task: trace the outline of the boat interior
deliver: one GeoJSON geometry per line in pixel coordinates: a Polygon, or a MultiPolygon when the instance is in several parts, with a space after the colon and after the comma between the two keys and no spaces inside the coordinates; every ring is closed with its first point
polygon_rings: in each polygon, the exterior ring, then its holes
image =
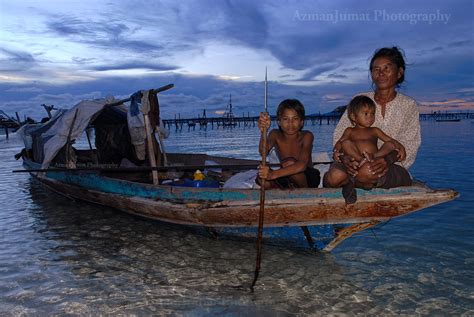
{"type": "MultiPolygon", "coordinates": [[[[88,169],[104,176],[143,183],[154,183],[153,174],[150,167],[154,165],[157,169],[158,184],[178,184],[184,180],[195,180],[195,174],[198,169],[205,175],[205,179],[216,181],[221,185],[235,174],[243,170],[255,169],[260,161],[214,156],[204,154],[164,153],[160,144],[159,131],[155,131],[151,134],[152,148],[151,153],[146,144],[142,150],[144,155],[140,158],[136,147],[132,144],[127,122],[125,110],[120,107],[107,107],[97,117],[93,119],[80,138],[68,140],[55,156],[51,163],[49,168],[78,168],[84,171],[88,169]],[[154,164],[150,164],[150,156],[154,153],[154,164]],[[212,168],[212,165],[220,165],[220,168],[212,168]]],[[[47,139],[42,135],[54,124],[55,118],[31,132],[32,146],[30,150],[23,150],[21,154],[33,162],[40,163],[44,160],[43,146],[47,139]]]]}

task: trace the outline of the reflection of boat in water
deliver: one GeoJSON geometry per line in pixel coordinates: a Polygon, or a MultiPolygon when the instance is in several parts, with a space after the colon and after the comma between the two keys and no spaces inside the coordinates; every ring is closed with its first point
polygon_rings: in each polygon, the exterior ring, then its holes
{"type": "MultiPolygon", "coordinates": [[[[142,161],[136,159],[133,145],[124,142],[127,138],[127,109],[104,105],[106,101],[90,101],[81,103],[43,125],[29,131],[30,147],[26,143],[23,158],[25,169],[48,188],[65,196],[115,208],[138,216],[191,227],[219,236],[246,239],[255,237],[260,207],[260,190],[251,188],[228,188],[222,185],[241,170],[255,169],[260,162],[253,160],[229,158],[199,154],[176,154],[159,152],[159,148],[149,143],[148,158],[142,161]],[[76,150],[70,145],[89,125],[95,129],[96,149],[76,150]],[[201,180],[191,179],[197,168],[208,171],[208,179],[201,180]],[[124,159],[137,163],[136,167],[126,167],[121,163],[124,159]],[[161,165],[152,163],[157,156],[166,156],[161,165]],[[119,138],[118,133],[125,133],[125,138],[119,138]],[[87,115],[84,108],[92,109],[87,115]],[[99,140],[110,140],[106,144],[99,140]],[[60,126],[63,130],[57,131],[60,126]]],[[[362,230],[372,227],[378,223],[456,198],[458,194],[452,190],[437,190],[418,183],[412,186],[389,189],[358,190],[358,202],[347,207],[340,189],[312,188],[283,190],[275,189],[266,191],[264,238],[271,243],[331,250],[345,239],[362,230]]],[[[153,132],[147,135],[147,141],[156,136],[153,132]]]]}

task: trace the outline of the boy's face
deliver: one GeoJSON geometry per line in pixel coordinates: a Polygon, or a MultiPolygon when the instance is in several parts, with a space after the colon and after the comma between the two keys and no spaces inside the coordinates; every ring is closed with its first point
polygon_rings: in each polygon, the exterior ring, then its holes
{"type": "Polygon", "coordinates": [[[304,122],[299,116],[295,110],[291,109],[285,109],[282,114],[278,121],[278,123],[283,132],[290,135],[295,134],[299,132],[303,126],[304,122]]]}
{"type": "Polygon", "coordinates": [[[363,127],[370,127],[375,121],[375,108],[371,108],[368,106],[364,106],[359,109],[359,111],[352,115],[354,121],[356,125],[363,127]]]}

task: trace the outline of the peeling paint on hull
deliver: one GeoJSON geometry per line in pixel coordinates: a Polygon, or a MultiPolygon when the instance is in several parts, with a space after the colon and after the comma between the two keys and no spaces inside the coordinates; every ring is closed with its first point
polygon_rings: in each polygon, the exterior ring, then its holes
{"type": "MultiPolygon", "coordinates": [[[[111,207],[135,215],[171,223],[209,228],[222,234],[249,235],[248,228],[258,227],[259,201],[259,190],[246,189],[198,188],[190,188],[145,184],[105,177],[89,172],[66,173],[62,172],[47,172],[46,174],[30,173],[48,188],[65,196],[111,207]]],[[[345,233],[348,237],[355,233],[378,223],[456,198],[459,194],[452,190],[434,190],[420,184],[413,186],[390,189],[358,190],[358,202],[347,207],[339,189],[266,190],[265,218],[264,228],[286,228],[306,226],[311,227],[311,235],[320,235],[315,227],[337,224],[352,225],[353,230],[345,233]]],[[[335,232],[331,227],[324,230],[328,238],[324,245],[319,244],[316,248],[322,248],[336,239],[342,242],[342,233],[335,232]]],[[[24,162],[25,169],[34,168],[34,163],[24,162]]],[[[291,238],[293,234],[272,234],[291,238]]],[[[301,233],[298,227],[299,238],[301,233]]]]}

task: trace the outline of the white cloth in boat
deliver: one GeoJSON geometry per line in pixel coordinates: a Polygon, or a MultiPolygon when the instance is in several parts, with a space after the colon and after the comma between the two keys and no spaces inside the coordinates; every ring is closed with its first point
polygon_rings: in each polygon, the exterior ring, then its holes
{"type": "MultiPolygon", "coordinates": [[[[33,148],[33,142],[31,134],[36,130],[44,126],[44,124],[42,123],[34,123],[32,124],[26,124],[20,127],[17,132],[17,135],[19,135],[23,141],[25,146],[25,149],[30,150],[33,148]]],[[[65,112],[66,112],[66,109],[54,109],[54,112],[52,112],[52,116],[48,122],[50,122],[54,121],[54,120],[65,112]]]]}
{"type": "Polygon", "coordinates": [[[44,144],[43,149],[44,157],[41,168],[46,169],[62,147],[66,144],[70,129],[73,122],[76,111],[77,109],[77,114],[71,133],[71,140],[78,138],[85,130],[94,116],[101,111],[106,103],[112,103],[114,100],[102,99],[82,101],[64,113],[54,124],[50,129],[43,134],[43,139],[47,140],[44,144]]]}
{"type": "MultiPolygon", "coordinates": [[[[226,188],[260,188],[255,182],[257,175],[258,170],[248,170],[234,175],[226,181],[223,187],[226,188]]],[[[313,153],[312,158],[313,162],[329,162],[330,160],[329,156],[327,152],[321,152],[317,153],[313,153]]],[[[329,168],[329,164],[314,164],[314,168],[319,170],[321,177],[327,172],[329,168]]],[[[274,151],[271,151],[268,156],[269,163],[278,163],[279,161],[274,151]]],[[[322,182],[320,182],[319,187],[320,189],[322,186],[322,182]]]]}

